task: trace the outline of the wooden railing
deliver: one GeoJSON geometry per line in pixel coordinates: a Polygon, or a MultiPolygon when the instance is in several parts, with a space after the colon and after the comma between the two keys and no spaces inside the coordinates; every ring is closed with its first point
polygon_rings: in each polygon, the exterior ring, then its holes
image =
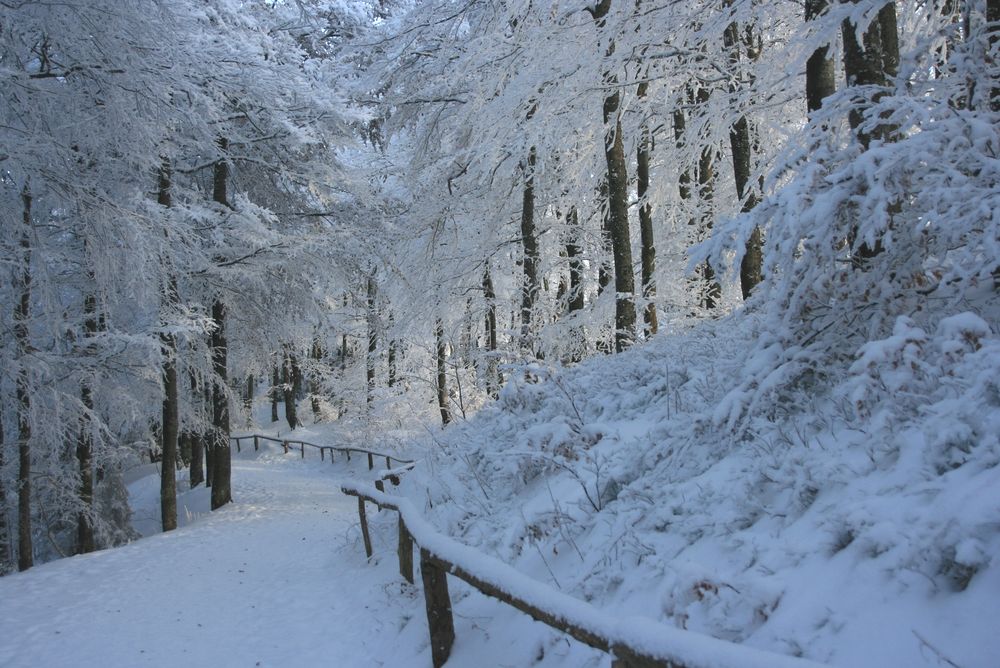
{"type": "Polygon", "coordinates": [[[373,470],[375,458],[384,458],[386,463],[386,469],[397,472],[410,468],[416,463],[412,460],[404,459],[391,455],[359,447],[321,445],[294,439],[285,439],[259,434],[249,434],[251,435],[230,436],[230,440],[235,442],[237,452],[241,452],[242,441],[252,441],[255,452],[259,450],[261,441],[267,441],[281,444],[286,454],[292,449],[298,449],[304,460],[307,447],[319,450],[321,460],[325,460],[327,452],[332,464],[334,461],[334,451],[346,454],[347,461],[351,461],[351,452],[367,455],[368,469],[373,470]],[[392,461],[398,462],[399,466],[393,467],[392,461]]]}
{"type": "Polygon", "coordinates": [[[739,645],[693,632],[666,626],[646,618],[613,619],[589,604],[571,597],[526,576],[508,565],[438,533],[419,514],[407,499],[388,495],[357,483],[343,483],[341,489],[346,495],[357,497],[361,528],[367,556],[373,555],[365,508],[366,501],[398,513],[398,558],[400,576],[413,584],[413,546],[420,549],[420,568],[431,642],[432,661],[435,668],[443,666],[449,657],[455,637],[447,574],[457,577],[484,594],[497,599],[564,633],[589,646],[612,654],[612,668],[805,668],[819,665],[808,661],[739,645]]]}

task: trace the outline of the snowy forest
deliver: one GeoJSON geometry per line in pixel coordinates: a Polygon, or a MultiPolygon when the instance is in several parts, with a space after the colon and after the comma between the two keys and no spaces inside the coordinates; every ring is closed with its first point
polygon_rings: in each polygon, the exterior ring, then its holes
{"type": "MultiPolygon", "coordinates": [[[[252,434],[374,449],[415,461],[399,488],[436,530],[613,616],[627,614],[765,651],[836,665],[986,667],[996,662],[1000,532],[1000,0],[68,0],[0,0],[0,577],[0,619],[13,630],[38,584],[145,543],[179,551],[145,536],[176,530],[197,551],[199,524],[215,529],[257,505],[257,466],[298,472],[336,497],[344,472],[294,451],[238,452],[231,437],[252,434]]],[[[341,665],[430,665],[420,594],[389,594],[396,528],[387,511],[371,518],[377,568],[362,558],[353,498],[323,557],[334,573],[354,562],[353,606],[373,588],[393,631],[341,665]]],[[[467,610],[451,665],[599,666],[608,658],[463,591],[455,611],[467,610]]],[[[297,645],[259,656],[218,652],[220,665],[329,665],[297,645]]],[[[0,638],[0,665],[68,665],[31,647],[0,638]]],[[[140,665],[125,654],[92,665],[140,665]]],[[[317,648],[339,653],[341,639],[326,637],[317,648]]],[[[148,665],[172,665],[165,648],[148,665]]]]}

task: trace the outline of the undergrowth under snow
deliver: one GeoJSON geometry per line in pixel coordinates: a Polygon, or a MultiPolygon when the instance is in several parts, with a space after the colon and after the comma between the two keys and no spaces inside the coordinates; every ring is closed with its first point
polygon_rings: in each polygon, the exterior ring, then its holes
{"type": "Polygon", "coordinates": [[[995,623],[999,612],[1000,570],[994,556],[1000,552],[1000,345],[995,328],[967,312],[941,320],[929,331],[902,317],[889,338],[865,344],[834,385],[802,384],[778,411],[730,426],[720,408],[733,399],[734,380],[748,374],[747,351],[757,334],[755,321],[746,315],[655,340],[637,350],[558,372],[538,365],[514,371],[499,400],[468,421],[425,440],[425,468],[407,485],[439,528],[568,593],[614,613],[639,614],[729,640],[821,661],[854,666],[989,666],[1000,652],[995,623]]]}

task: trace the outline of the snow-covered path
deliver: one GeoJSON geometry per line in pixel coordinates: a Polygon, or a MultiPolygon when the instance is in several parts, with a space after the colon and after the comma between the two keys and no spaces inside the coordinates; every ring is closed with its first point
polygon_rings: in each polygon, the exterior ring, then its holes
{"type": "MultiPolygon", "coordinates": [[[[335,481],[345,470],[274,453],[245,455],[234,458],[234,504],[171,533],[152,536],[118,549],[60,560],[0,579],[0,665],[7,668],[73,666],[350,666],[379,665],[373,655],[386,614],[386,601],[400,598],[399,582],[378,581],[390,573],[367,565],[349,536],[356,533],[356,502],[340,493],[335,481]]],[[[412,592],[402,597],[408,605],[414,603],[412,592]]]]}

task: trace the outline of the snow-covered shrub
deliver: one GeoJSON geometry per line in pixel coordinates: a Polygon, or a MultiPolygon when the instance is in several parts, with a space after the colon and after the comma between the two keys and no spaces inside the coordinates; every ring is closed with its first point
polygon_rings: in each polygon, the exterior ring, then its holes
{"type": "MultiPolygon", "coordinates": [[[[995,82],[996,68],[985,54],[988,42],[984,17],[973,15],[969,39],[955,46],[954,71],[945,77],[930,75],[933,51],[918,41],[902,54],[901,77],[869,100],[860,130],[882,124],[893,128],[891,135],[864,144],[843,121],[857,100],[851,86],[829,97],[782,159],[771,180],[771,194],[754,210],[718,227],[720,231],[704,249],[722,260],[726,248],[742,253],[743,241],[756,224],[766,231],[765,279],[754,300],[763,315],[761,336],[748,354],[747,372],[716,411],[716,419],[730,427],[746,426],[746,417],[773,414],[779,405],[791,408],[805,396],[824,391],[846,371],[856,350],[868,341],[885,340],[881,351],[871,347],[865,350],[866,363],[879,355],[897,355],[898,373],[919,350],[921,331],[933,332],[938,320],[965,311],[988,321],[1000,302],[996,278],[1000,253],[1000,124],[984,93],[995,82]],[[969,81],[976,82],[976,96],[969,100],[969,81]],[[889,335],[910,338],[908,346],[889,335]]],[[[887,392],[904,379],[896,372],[879,378],[887,392]]],[[[984,331],[977,325],[968,340],[956,340],[956,344],[971,345],[984,331]]]]}

